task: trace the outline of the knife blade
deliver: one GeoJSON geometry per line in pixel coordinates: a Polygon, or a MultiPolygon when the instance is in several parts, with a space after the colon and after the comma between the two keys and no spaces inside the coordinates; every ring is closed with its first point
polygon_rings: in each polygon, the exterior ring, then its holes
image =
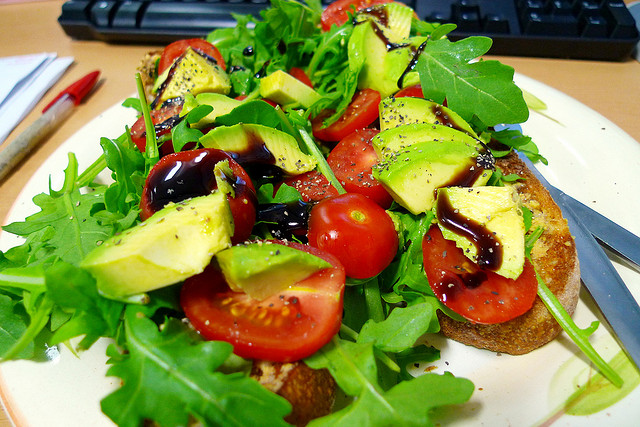
{"type": "MultiPolygon", "coordinates": [[[[568,224],[570,231],[574,238],[576,245],[580,267],[581,279],[596,303],[602,314],[617,336],[618,341],[623,349],[632,361],[640,368],[640,307],[605,253],[589,230],[582,222],[578,215],[563,196],[559,195],[555,200],[568,224]]],[[[519,153],[520,157],[545,187],[549,189],[553,188],[526,156],[519,153]]]]}
{"type": "Polygon", "coordinates": [[[640,267],[640,238],[634,234],[570,196],[555,187],[552,187],[548,189],[554,199],[562,198],[571,208],[584,224],[588,224],[588,229],[594,236],[598,242],[606,247],[613,252],[630,262],[640,267]]]}

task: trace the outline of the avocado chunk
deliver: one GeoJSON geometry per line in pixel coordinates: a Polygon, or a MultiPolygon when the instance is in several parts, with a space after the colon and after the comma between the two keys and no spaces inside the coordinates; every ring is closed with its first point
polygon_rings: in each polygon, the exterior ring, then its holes
{"type": "Polygon", "coordinates": [[[382,100],[379,107],[380,115],[380,126],[382,131],[406,124],[417,123],[427,123],[443,125],[466,133],[475,138],[479,138],[469,124],[456,113],[447,107],[426,99],[411,97],[404,97],[400,98],[390,97],[382,100]]]}
{"type": "Polygon", "coordinates": [[[278,70],[273,73],[265,77],[260,80],[260,95],[264,98],[269,99],[283,106],[300,105],[306,109],[322,98],[314,89],[313,89],[289,74],[281,70],[278,70]]]}
{"type": "MultiPolygon", "coordinates": [[[[356,17],[356,23],[348,45],[348,52],[351,64],[362,64],[358,79],[358,89],[369,88],[378,91],[383,99],[399,90],[398,83],[413,58],[413,48],[408,39],[410,31],[413,12],[410,8],[402,4],[394,2],[375,6],[360,13],[356,17]]],[[[406,86],[420,82],[416,73],[410,73],[402,79],[406,86]]]]}
{"type": "MultiPolygon", "coordinates": [[[[188,47],[184,52],[169,69],[165,80],[159,85],[155,105],[160,105],[167,100],[183,96],[187,93],[196,94],[208,92],[227,94],[230,92],[231,86],[230,80],[227,74],[218,64],[188,47]]],[[[164,75],[159,77],[160,80],[164,75]]]]}
{"type": "Polygon", "coordinates": [[[296,175],[311,171],[315,168],[317,161],[311,156],[306,154],[301,151],[295,138],[289,134],[279,130],[258,124],[238,124],[231,126],[219,126],[200,138],[200,142],[204,147],[221,149],[232,154],[240,164],[249,163],[259,163],[272,164],[279,167],[287,174],[296,175]]]}
{"type": "Polygon", "coordinates": [[[200,129],[206,126],[213,124],[219,116],[226,115],[242,103],[241,101],[234,99],[222,94],[216,93],[208,93],[201,93],[194,96],[191,94],[185,94],[185,100],[182,109],[180,113],[180,117],[184,116],[194,109],[202,105],[207,105],[212,107],[213,109],[209,114],[191,126],[200,129]]]}
{"type": "Polygon", "coordinates": [[[231,247],[217,253],[216,258],[223,274],[231,289],[237,292],[241,291],[258,300],[262,300],[287,288],[321,270],[333,267],[330,263],[312,254],[284,245],[262,241],[231,247]]]}
{"type": "Polygon", "coordinates": [[[373,175],[387,190],[396,202],[414,214],[417,214],[431,210],[435,201],[435,190],[440,187],[453,186],[471,187],[485,184],[490,178],[494,164],[493,156],[479,141],[462,132],[441,125],[419,124],[410,124],[380,132],[372,141],[381,162],[373,168],[373,175]]]}
{"type": "Polygon", "coordinates": [[[455,242],[468,258],[481,267],[493,271],[507,278],[516,279],[522,273],[525,259],[525,228],[520,200],[517,191],[511,186],[498,187],[490,186],[469,188],[456,187],[440,188],[437,192],[437,201],[434,208],[439,227],[444,237],[455,242]]]}
{"type": "Polygon", "coordinates": [[[226,195],[218,190],[212,194],[187,200],[183,202],[168,205],[143,222],[107,240],[90,252],[80,265],[96,278],[98,291],[108,298],[123,299],[176,283],[203,271],[217,252],[230,246],[230,239],[233,232],[233,222],[226,195]]]}

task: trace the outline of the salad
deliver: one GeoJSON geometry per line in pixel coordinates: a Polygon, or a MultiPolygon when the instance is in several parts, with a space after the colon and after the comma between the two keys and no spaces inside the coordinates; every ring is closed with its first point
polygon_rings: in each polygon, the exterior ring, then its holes
{"type": "MultiPolygon", "coordinates": [[[[33,198],[42,211],[2,229],[25,238],[24,244],[0,254],[2,325],[14,337],[0,341],[3,360],[42,357],[43,342],[54,346],[81,337],[72,350],[82,352],[101,338],[110,338],[108,375],[120,378],[124,385],[101,401],[102,411],[117,424],[135,426],[150,418],[162,425],[185,425],[191,417],[207,425],[282,425],[291,408],[287,401],[261,387],[247,375],[253,358],[284,362],[301,360],[314,369],[327,368],[346,397],[344,407],[312,423],[361,425],[430,424],[430,409],[467,401],[475,389],[471,382],[452,374],[411,376],[407,366],[437,359],[440,352],[419,339],[438,330],[437,309],[457,318],[465,317],[432,290],[426,275],[422,241],[438,218],[432,207],[418,207],[397,186],[398,151],[386,152],[399,116],[397,100],[412,97],[428,103],[444,134],[454,129],[456,138],[473,140],[472,153],[463,155],[490,173],[474,176],[470,184],[499,188],[516,178],[494,171],[493,160],[515,148],[537,161],[545,161],[530,138],[513,129],[495,130],[498,124],[524,122],[529,113],[521,91],[513,82],[513,69],[494,61],[473,61],[489,51],[491,40],[478,36],[453,43],[445,37],[455,26],[419,22],[408,7],[385,1],[340,0],[323,11],[318,1],[274,0],[261,19],[238,15],[236,28],[216,30],[204,40],[181,41],[168,46],[137,81],[140,96],[125,103],[142,114],[118,139],[100,139],[104,155],[82,173],[71,154],[63,188],[33,198]],[[96,178],[106,167],[114,180],[104,185],[96,178]],[[160,253],[150,269],[145,255],[152,251],[160,253]],[[230,333],[240,322],[243,334],[230,333]]],[[[603,373],[616,382],[616,376],[583,338],[594,330],[581,331],[566,317],[561,321],[603,373]]],[[[499,322],[489,308],[470,321],[499,322]]],[[[506,317],[516,317],[528,308],[513,303],[506,317]]],[[[401,123],[421,133],[434,124],[401,123]]],[[[417,188],[421,200],[430,198],[433,190],[417,188]]],[[[534,275],[526,287],[541,293],[534,275]]]]}

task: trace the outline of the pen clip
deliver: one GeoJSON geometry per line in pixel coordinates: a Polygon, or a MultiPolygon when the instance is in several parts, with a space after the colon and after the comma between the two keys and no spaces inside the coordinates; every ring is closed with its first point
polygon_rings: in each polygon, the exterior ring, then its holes
{"type": "Polygon", "coordinates": [[[78,105],[86,95],[87,95],[97,82],[100,72],[96,70],[88,74],[79,80],[75,82],[62,91],[43,109],[43,113],[53,106],[59,99],[66,95],[70,96],[73,100],[74,104],[78,105]]]}

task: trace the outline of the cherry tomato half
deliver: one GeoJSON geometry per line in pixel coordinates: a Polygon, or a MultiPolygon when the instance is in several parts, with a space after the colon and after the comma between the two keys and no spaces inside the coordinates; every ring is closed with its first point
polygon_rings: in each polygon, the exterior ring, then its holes
{"type": "MultiPolygon", "coordinates": [[[[150,111],[151,118],[155,129],[157,139],[158,138],[171,132],[171,129],[180,121],[179,114],[182,109],[182,103],[177,103],[164,106],[159,109],[150,111]]],[[[146,146],[146,129],[144,117],[140,116],[130,129],[130,133],[132,140],[141,152],[145,152],[146,146]]],[[[160,147],[160,154],[163,156],[174,152],[173,146],[170,140],[166,140],[160,147]]]]}
{"type": "Polygon", "coordinates": [[[381,99],[380,93],[372,89],[363,89],[355,94],[354,98],[347,108],[345,112],[337,121],[326,127],[323,127],[323,122],[328,116],[328,114],[321,114],[312,120],[312,128],[314,136],[319,139],[325,141],[339,141],[358,129],[365,128],[374,122],[379,116],[379,106],[381,99]]]}
{"type": "Polygon", "coordinates": [[[328,5],[321,15],[321,23],[323,31],[328,31],[333,24],[339,26],[345,23],[349,18],[347,11],[354,12],[379,4],[390,3],[393,0],[338,0],[328,5]]]}
{"type": "Polygon", "coordinates": [[[323,174],[317,171],[311,171],[303,174],[290,177],[285,179],[284,183],[298,190],[301,195],[303,201],[308,202],[315,201],[319,201],[328,197],[336,196],[339,194],[337,190],[328,180],[323,174]]]}
{"type": "Polygon", "coordinates": [[[234,346],[234,352],[241,357],[282,362],[299,360],[314,353],[327,343],[339,330],[342,318],[343,296],[345,281],[344,269],[336,258],[316,248],[292,242],[270,241],[276,244],[287,245],[317,256],[331,263],[333,267],[318,272],[289,288],[260,302],[243,293],[230,291],[221,272],[212,264],[202,273],[186,280],[181,291],[181,305],[194,328],[206,339],[227,341],[234,346]]]}
{"type": "Polygon", "coordinates": [[[352,133],[340,141],[333,149],[327,157],[327,161],[335,175],[348,193],[357,193],[365,195],[385,209],[391,205],[393,199],[387,191],[372,175],[372,167],[379,161],[372,144],[371,139],[380,132],[375,129],[360,129],[352,133]]]}
{"type": "Polygon", "coordinates": [[[398,98],[399,97],[413,97],[422,98],[424,97],[421,86],[420,84],[417,85],[409,86],[402,89],[395,94],[394,97],[398,98]]]}
{"type": "Polygon", "coordinates": [[[537,282],[534,269],[529,260],[525,261],[524,272],[515,280],[506,278],[491,271],[483,270],[465,256],[453,241],[445,239],[437,226],[432,226],[424,238],[422,245],[425,271],[431,287],[435,294],[444,305],[474,323],[489,324],[505,322],[527,312],[532,306],[537,294],[537,282]]]}
{"type": "Polygon", "coordinates": [[[398,247],[398,237],[393,222],[384,209],[374,202],[361,194],[353,193],[348,193],[323,200],[312,208],[309,219],[309,230],[308,234],[309,244],[332,254],[345,266],[346,276],[357,279],[363,279],[375,276],[387,267],[396,255],[398,247]]]}
{"type": "Polygon", "coordinates": [[[240,243],[246,240],[250,235],[255,222],[257,201],[254,185],[245,170],[224,151],[215,149],[206,148],[170,154],[161,158],[151,170],[146,180],[142,193],[140,205],[141,210],[140,217],[145,220],[170,202],[177,202],[190,198],[208,194],[218,187],[214,174],[214,166],[221,161],[228,160],[233,176],[226,177],[234,192],[234,196],[228,195],[229,203],[234,222],[234,234],[232,238],[232,243],[240,243]]]}
{"type": "Polygon", "coordinates": [[[164,49],[158,64],[158,74],[162,74],[167,68],[169,68],[178,57],[183,54],[188,47],[212,57],[223,70],[226,70],[226,66],[223,58],[220,52],[215,46],[203,39],[195,38],[193,39],[187,39],[179,40],[168,45],[164,49]]]}

